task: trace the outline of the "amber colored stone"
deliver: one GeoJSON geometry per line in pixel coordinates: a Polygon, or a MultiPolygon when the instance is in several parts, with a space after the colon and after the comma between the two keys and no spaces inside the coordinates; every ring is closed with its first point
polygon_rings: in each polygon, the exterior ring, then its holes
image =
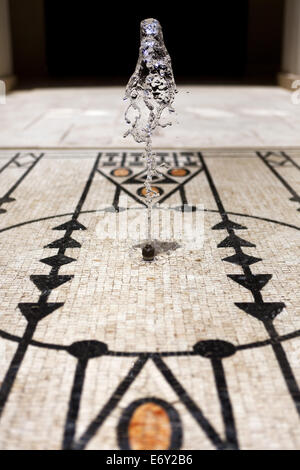
{"type": "MultiPolygon", "coordinates": [[[[145,196],[146,196],[147,191],[148,190],[144,187],[141,192],[142,195],[145,196]]],[[[159,193],[159,189],[155,187],[152,186],[151,188],[153,192],[158,193],[159,193]]]]}
{"type": "Polygon", "coordinates": [[[160,406],[152,402],[148,402],[141,405],[134,412],[129,424],[129,434],[128,432],[130,448],[134,450],[169,450],[171,439],[171,424],[167,412],[160,406]]]}
{"type": "Polygon", "coordinates": [[[187,172],[185,169],[181,168],[171,169],[171,174],[174,176],[184,176],[188,173],[187,172]]]}
{"type": "Polygon", "coordinates": [[[129,172],[128,169],[124,168],[119,168],[115,170],[114,171],[114,176],[119,177],[123,177],[128,176],[129,172]]]}

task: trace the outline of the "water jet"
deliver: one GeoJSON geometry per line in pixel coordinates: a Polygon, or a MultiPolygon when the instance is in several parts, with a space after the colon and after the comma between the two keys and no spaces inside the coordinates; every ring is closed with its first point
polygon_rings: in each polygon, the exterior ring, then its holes
{"type": "Polygon", "coordinates": [[[150,261],[154,259],[155,251],[152,241],[152,209],[154,201],[159,195],[152,186],[153,178],[162,176],[161,170],[164,165],[157,166],[156,154],[152,149],[152,135],[156,128],[160,127],[164,128],[172,124],[170,121],[161,122],[162,113],[167,109],[171,113],[175,111],[172,105],[177,92],[172,69],[171,59],[164,43],[162,29],[158,20],[151,18],[142,21],[140,25],[140,45],[138,61],[135,70],[126,87],[124,99],[128,99],[130,103],[125,113],[125,121],[130,126],[123,137],[131,135],[137,143],[145,143],[145,151],[144,156],[147,169],[147,176],[144,183],[145,189],[145,199],[147,207],[147,243],[142,250],[142,254],[145,261],[150,261]]]}

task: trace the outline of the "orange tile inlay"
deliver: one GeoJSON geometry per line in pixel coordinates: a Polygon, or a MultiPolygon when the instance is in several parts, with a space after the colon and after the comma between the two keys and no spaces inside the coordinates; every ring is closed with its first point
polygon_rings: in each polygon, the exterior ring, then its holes
{"type": "MultiPolygon", "coordinates": [[[[154,191],[155,193],[159,193],[159,189],[153,186],[151,187],[152,191],[154,191]]],[[[146,190],[147,192],[146,188],[143,188],[141,192],[142,195],[145,196],[146,196],[146,190]]]]}
{"type": "Polygon", "coordinates": [[[148,402],[138,407],[133,414],[129,424],[128,437],[129,435],[129,443],[132,450],[165,450],[169,449],[171,440],[171,426],[168,414],[162,407],[152,402],[148,402]]]}
{"type": "Polygon", "coordinates": [[[174,176],[186,176],[187,172],[185,169],[181,168],[171,169],[171,174],[174,176]]]}
{"type": "Polygon", "coordinates": [[[124,168],[119,168],[115,170],[114,171],[114,176],[119,177],[121,177],[128,176],[129,172],[128,169],[124,168]]]}

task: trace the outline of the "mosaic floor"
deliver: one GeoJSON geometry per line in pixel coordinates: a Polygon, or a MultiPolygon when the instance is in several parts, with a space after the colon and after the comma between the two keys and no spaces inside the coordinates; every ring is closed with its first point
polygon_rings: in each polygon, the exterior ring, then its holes
{"type": "Polygon", "coordinates": [[[159,203],[168,205],[173,214],[186,204],[195,213],[201,212],[204,225],[203,246],[184,241],[166,243],[152,264],[142,261],[140,248],[131,240],[102,237],[107,222],[138,207],[143,208],[143,161],[139,151],[64,150],[26,151],[0,150],[0,244],[0,449],[300,449],[300,356],[299,265],[300,151],[204,151],[194,152],[182,151],[158,152],[161,162],[170,165],[155,182],[159,203]],[[130,202],[126,209],[121,204],[125,194],[130,202]]]}

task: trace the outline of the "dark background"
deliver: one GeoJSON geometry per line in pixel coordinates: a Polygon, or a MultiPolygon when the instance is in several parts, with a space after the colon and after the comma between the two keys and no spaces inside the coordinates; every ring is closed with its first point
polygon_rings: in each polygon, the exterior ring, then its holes
{"type": "Polygon", "coordinates": [[[139,26],[140,21],[149,17],[158,18],[163,28],[165,42],[172,59],[175,75],[180,77],[209,75],[214,76],[223,75],[242,76],[246,67],[247,27],[247,1],[241,0],[227,2],[209,2],[196,13],[189,8],[175,6],[172,13],[159,6],[149,8],[141,6],[134,12],[126,6],[126,2],[119,3],[117,9],[113,1],[106,9],[107,22],[103,17],[102,2],[85,1],[85,7],[77,3],[70,9],[65,2],[54,0],[46,0],[47,59],[50,74],[59,75],[103,75],[110,76],[123,75],[128,76],[134,69],[138,54],[139,26]],[[215,3],[220,4],[216,12],[215,3]],[[59,8],[59,16],[56,15],[59,8]]]}
{"type": "Polygon", "coordinates": [[[149,2],[149,7],[144,6],[142,2],[136,5],[131,2],[123,3],[88,0],[80,2],[65,0],[10,0],[15,69],[19,79],[43,79],[49,82],[59,80],[105,81],[112,84],[126,81],[133,71],[138,57],[139,37],[139,24],[141,20],[150,17],[157,18],[162,24],[166,45],[172,59],[176,80],[181,82],[210,83],[275,83],[277,74],[280,70],[283,14],[283,0],[241,0],[185,2],[149,2]]]}

